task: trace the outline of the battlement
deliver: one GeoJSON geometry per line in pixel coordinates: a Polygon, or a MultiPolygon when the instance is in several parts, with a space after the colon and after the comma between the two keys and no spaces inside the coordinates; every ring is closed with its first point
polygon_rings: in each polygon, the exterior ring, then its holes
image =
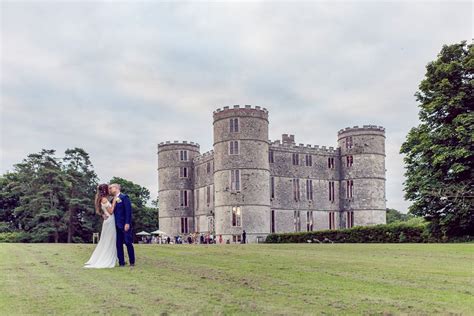
{"type": "Polygon", "coordinates": [[[224,118],[235,116],[246,116],[259,117],[268,120],[268,111],[266,108],[259,106],[246,105],[244,106],[236,105],[231,106],[225,106],[221,108],[216,109],[213,113],[214,120],[224,118]]]}
{"type": "Polygon", "coordinates": [[[351,127],[347,127],[338,131],[338,136],[342,135],[340,134],[355,132],[367,132],[365,131],[372,132],[378,132],[384,134],[385,132],[385,128],[381,126],[373,125],[363,125],[362,127],[356,126],[351,127]]]}
{"type": "Polygon", "coordinates": [[[276,148],[284,150],[287,149],[288,151],[292,150],[299,151],[303,153],[324,154],[329,154],[333,155],[338,153],[338,149],[331,146],[328,147],[324,146],[315,145],[299,143],[298,145],[294,144],[295,143],[282,142],[279,140],[273,141],[269,140],[270,148],[276,148]]]}
{"type": "Polygon", "coordinates": [[[210,150],[210,151],[204,153],[200,155],[195,157],[193,160],[195,163],[213,159],[214,157],[214,150],[210,150]]]}
{"type": "Polygon", "coordinates": [[[173,140],[175,141],[170,141],[160,142],[158,145],[158,150],[166,146],[178,146],[193,147],[197,149],[199,151],[200,146],[199,144],[194,142],[183,141],[173,140]]]}

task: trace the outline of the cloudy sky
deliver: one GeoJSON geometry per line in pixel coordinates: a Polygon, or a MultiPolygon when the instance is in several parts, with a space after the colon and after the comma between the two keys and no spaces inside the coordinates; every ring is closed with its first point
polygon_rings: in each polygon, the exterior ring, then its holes
{"type": "Polygon", "coordinates": [[[425,72],[425,65],[436,57],[442,45],[472,39],[472,4],[468,2],[297,2],[219,3],[121,2],[15,2],[1,1],[1,159],[0,172],[4,173],[29,154],[47,148],[63,153],[66,148],[81,147],[90,153],[97,173],[103,182],[114,176],[124,177],[147,187],[155,197],[157,189],[156,143],[168,140],[187,140],[199,142],[202,152],[212,148],[212,110],[226,105],[243,104],[261,105],[270,109],[270,139],[278,139],[282,133],[296,134],[296,143],[335,146],[337,130],[347,126],[367,124],[384,125],[387,131],[387,205],[404,211],[409,204],[402,198],[403,164],[399,149],[408,130],[417,123],[417,105],[413,95],[425,72]]]}

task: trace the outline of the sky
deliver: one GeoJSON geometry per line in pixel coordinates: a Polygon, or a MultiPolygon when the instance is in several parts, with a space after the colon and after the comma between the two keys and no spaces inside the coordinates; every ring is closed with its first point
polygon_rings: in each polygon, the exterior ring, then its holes
{"type": "Polygon", "coordinates": [[[271,140],[279,139],[283,133],[295,134],[296,142],[315,145],[336,146],[337,130],[349,126],[369,124],[385,126],[386,132],[387,206],[405,212],[410,204],[403,196],[404,166],[399,150],[410,128],[419,124],[417,104],[414,94],[425,73],[425,65],[436,57],[443,45],[473,39],[472,2],[380,2],[359,1],[305,2],[191,2],[1,1],[0,111],[0,174],[6,173],[29,154],[45,149],[55,149],[60,157],[67,148],[81,147],[89,153],[101,182],[108,182],[114,175],[125,178],[147,187],[155,198],[157,190],[157,143],[169,140],[185,140],[199,142],[202,153],[212,148],[212,111],[220,107],[237,104],[259,105],[269,110],[271,140]]]}

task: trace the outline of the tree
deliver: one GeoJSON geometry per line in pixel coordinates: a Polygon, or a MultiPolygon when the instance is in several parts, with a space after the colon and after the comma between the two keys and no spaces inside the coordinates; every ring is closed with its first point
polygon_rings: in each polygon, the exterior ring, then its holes
{"type": "Polygon", "coordinates": [[[17,181],[18,174],[9,172],[5,174],[0,177],[0,233],[4,232],[8,232],[19,228],[18,226],[18,222],[14,214],[14,210],[20,205],[20,197],[18,193],[13,190],[13,185],[11,185],[17,181]]]}
{"type": "Polygon", "coordinates": [[[427,65],[425,79],[419,84],[419,89],[415,95],[420,107],[419,116],[421,123],[410,130],[400,152],[406,155],[404,159],[406,165],[405,197],[413,202],[409,209],[412,214],[425,217],[430,223],[429,227],[433,235],[446,237],[467,235],[474,231],[473,198],[473,172],[474,114],[472,113],[474,84],[474,49],[472,44],[460,43],[443,47],[437,59],[427,65]]]}
{"type": "Polygon", "coordinates": [[[150,197],[150,193],[148,189],[123,178],[115,177],[110,180],[110,183],[116,183],[120,184],[122,192],[128,195],[131,201],[133,210],[132,223],[132,227],[136,232],[144,230],[149,232],[158,229],[158,210],[154,207],[147,207],[146,205],[150,197]]]}
{"type": "Polygon", "coordinates": [[[97,176],[94,171],[88,154],[83,149],[77,148],[66,150],[63,160],[63,168],[67,181],[67,192],[68,196],[66,206],[65,222],[68,228],[67,239],[67,243],[90,241],[93,231],[97,231],[99,222],[95,213],[94,202],[94,196],[97,184],[97,176]]]}
{"type": "Polygon", "coordinates": [[[396,222],[403,222],[409,220],[410,218],[414,218],[412,214],[406,214],[402,213],[395,209],[387,208],[386,218],[387,224],[390,224],[396,222]]]}

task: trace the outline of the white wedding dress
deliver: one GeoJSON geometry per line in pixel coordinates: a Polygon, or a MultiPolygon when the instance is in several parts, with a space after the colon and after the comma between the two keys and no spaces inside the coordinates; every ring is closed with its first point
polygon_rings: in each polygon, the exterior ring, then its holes
{"type": "Polygon", "coordinates": [[[115,219],[113,214],[109,214],[107,210],[111,205],[108,201],[105,203],[101,203],[102,211],[107,215],[107,219],[103,221],[101,234],[100,239],[94,251],[89,260],[85,264],[84,268],[111,268],[115,267],[117,259],[116,238],[116,234],[115,219]]]}

